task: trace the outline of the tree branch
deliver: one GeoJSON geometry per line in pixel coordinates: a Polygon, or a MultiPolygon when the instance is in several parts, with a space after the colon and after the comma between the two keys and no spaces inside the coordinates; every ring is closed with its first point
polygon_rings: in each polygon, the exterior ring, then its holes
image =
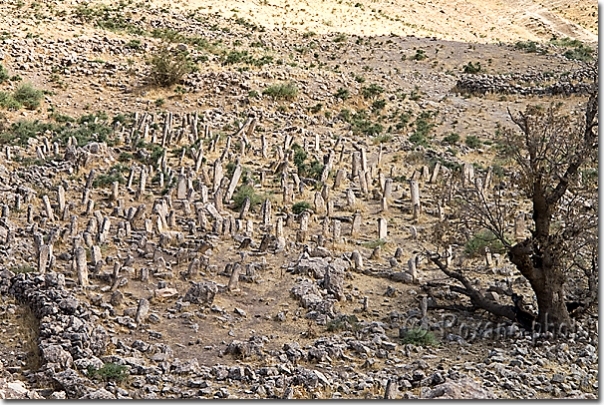
{"type": "Polygon", "coordinates": [[[472,286],[472,283],[464,275],[459,272],[449,270],[446,265],[440,261],[440,255],[435,253],[427,252],[427,257],[442,271],[448,276],[461,282],[465,288],[462,288],[458,286],[450,286],[451,290],[461,293],[469,297],[473,307],[483,309],[495,315],[504,317],[513,320],[517,320],[517,309],[512,306],[498,304],[492,300],[485,298],[483,294],[472,286]]]}

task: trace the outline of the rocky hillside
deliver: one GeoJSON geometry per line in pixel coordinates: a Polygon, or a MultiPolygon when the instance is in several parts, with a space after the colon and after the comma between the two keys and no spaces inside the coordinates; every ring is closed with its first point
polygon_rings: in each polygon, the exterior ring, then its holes
{"type": "MultiPolygon", "coordinates": [[[[596,398],[598,389],[597,312],[584,314],[564,340],[552,332],[536,333],[481,312],[467,313],[436,307],[425,284],[439,285],[437,296],[456,305],[464,300],[425,255],[426,250],[451,249],[456,265],[482,270],[475,285],[510,285],[530,297],[529,285],[494,245],[490,252],[475,246],[479,238],[447,228],[455,216],[453,196],[458,184],[479,180],[486,190],[503,186],[507,200],[520,212],[526,209],[509,163],[501,158],[505,129],[513,126],[508,113],[536,104],[562,103],[565,110],[573,113],[585,102],[592,76],[588,64],[597,57],[596,9],[561,1],[548,8],[527,0],[504,2],[276,2],[79,2],[10,0],[0,10],[0,190],[0,283],[2,328],[0,396],[24,398],[596,398]]],[[[489,291],[493,300],[509,299],[489,291]]]]}

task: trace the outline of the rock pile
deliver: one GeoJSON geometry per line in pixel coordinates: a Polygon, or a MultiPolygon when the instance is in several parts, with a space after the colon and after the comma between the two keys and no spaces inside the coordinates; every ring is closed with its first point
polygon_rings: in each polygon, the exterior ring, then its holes
{"type": "Polygon", "coordinates": [[[550,78],[542,74],[489,75],[474,75],[468,74],[461,77],[457,82],[454,91],[459,92],[482,94],[516,94],[524,96],[535,95],[544,96],[565,95],[563,96],[578,95],[588,95],[593,87],[592,83],[579,82],[572,80],[570,76],[561,77],[560,80],[549,84],[545,84],[550,78]]]}

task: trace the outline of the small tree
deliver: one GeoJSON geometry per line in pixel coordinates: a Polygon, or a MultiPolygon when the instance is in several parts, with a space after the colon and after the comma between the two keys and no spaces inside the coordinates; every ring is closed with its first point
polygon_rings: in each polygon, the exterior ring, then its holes
{"type": "Polygon", "coordinates": [[[472,309],[482,308],[494,314],[518,321],[526,327],[532,327],[536,323],[545,328],[570,326],[569,310],[579,312],[587,310],[597,302],[598,269],[597,236],[598,211],[597,180],[598,136],[598,85],[596,72],[592,93],[580,112],[564,113],[560,104],[548,107],[530,106],[522,113],[509,115],[520,131],[505,130],[503,135],[506,146],[502,153],[511,159],[516,182],[532,213],[532,220],[526,224],[528,232],[512,242],[511,234],[516,211],[510,208],[509,184],[494,187],[491,194],[480,181],[460,189],[460,222],[467,230],[487,229],[501,242],[510,261],[526,279],[535,295],[538,314],[526,310],[523,297],[513,291],[510,284],[507,288],[491,286],[490,290],[509,296],[514,305],[503,305],[486,297],[462,271],[449,269],[438,254],[429,253],[430,258],[444,273],[460,282],[464,287],[452,286],[451,290],[464,294],[470,298],[472,309]]]}

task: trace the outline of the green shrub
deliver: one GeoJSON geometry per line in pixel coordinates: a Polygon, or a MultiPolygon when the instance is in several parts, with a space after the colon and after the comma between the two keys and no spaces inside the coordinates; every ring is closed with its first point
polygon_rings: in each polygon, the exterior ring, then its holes
{"type": "Polygon", "coordinates": [[[559,46],[568,47],[580,47],[584,45],[580,40],[569,38],[571,37],[566,37],[559,39],[555,37],[553,37],[550,41],[551,44],[559,46]]]}
{"type": "Polygon", "coordinates": [[[469,135],[471,136],[467,136],[465,142],[468,147],[472,148],[476,148],[480,147],[482,143],[478,137],[477,136],[469,135]]]}
{"type": "Polygon", "coordinates": [[[323,106],[323,104],[322,103],[318,103],[314,106],[309,108],[309,111],[314,114],[320,112],[323,106]]]}
{"type": "Polygon", "coordinates": [[[354,315],[347,315],[343,314],[330,321],[326,325],[327,331],[331,332],[348,331],[358,331],[361,327],[358,318],[354,315]]]}
{"type": "Polygon", "coordinates": [[[113,117],[111,122],[113,126],[114,125],[118,123],[125,125],[132,124],[133,122],[133,118],[134,118],[132,113],[127,114],[119,113],[113,117]]]}
{"type": "Polygon", "coordinates": [[[0,143],[15,145],[26,147],[30,138],[37,138],[38,135],[54,128],[53,124],[49,123],[43,123],[38,120],[33,121],[29,120],[20,120],[15,123],[12,123],[8,130],[0,134],[0,143]]]}
{"type": "Polygon", "coordinates": [[[589,62],[593,60],[593,56],[594,50],[590,47],[584,44],[579,40],[566,37],[561,39],[553,38],[550,43],[557,46],[569,48],[573,48],[565,51],[563,55],[568,59],[573,60],[578,60],[586,62],[589,62]]]}
{"type": "Polygon", "coordinates": [[[307,154],[299,145],[295,144],[294,145],[294,163],[298,169],[298,171],[299,171],[303,170],[301,168],[304,164],[305,160],[306,160],[308,155],[307,154]]]}
{"type": "Polygon", "coordinates": [[[339,88],[337,92],[334,95],[334,97],[339,98],[342,100],[345,100],[349,98],[350,97],[349,90],[344,88],[339,88]]]}
{"type": "Polygon", "coordinates": [[[127,152],[121,152],[118,158],[118,161],[121,162],[125,163],[131,161],[133,157],[133,155],[127,152]]]}
{"type": "Polygon", "coordinates": [[[481,70],[481,66],[480,62],[476,62],[478,63],[475,65],[471,62],[469,62],[469,63],[463,66],[463,71],[464,73],[473,74],[479,73],[481,70]]]}
{"type": "Polygon", "coordinates": [[[355,125],[353,127],[353,133],[361,132],[368,136],[375,136],[381,133],[384,129],[382,125],[378,123],[373,123],[367,120],[362,120],[358,121],[355,121],[355,125]]]}
{"type": "Polygon", "coordinates": [[[533,41],[519,41],[515,43],[515,48],[523,50],[528,53],[533,53],[537,52],[537,43],[533,41]]]}
{"type": "Polygon", "coordinates": [[[386,242],[385,240],[381,239],[377,239],[372,241],[362,243],[362,246],[368,249],[374,249],[379,246],[380,247],[381,247],[385,246],[386,242]]]}
{"type": "Polygon", "coordinates": [[[137,50],[141,49],[141,41],[137,39],[132,39],[134,40],[131,40],[127,43],[126,43],[125,47],[128,48],[137,50]]]}
{"type": "Polygon", "coordinates": [[[489,248],[492,253],[504,253],[505,249],[503,243],[489,230],[482,230],[474,235],[465,245],[464,252],[468,257],[478,257],[485,254],[485,248],[489,248]]]}
{"type": "Polygon", "coordinates": [[[414,91],[413,89],[409,96],[410,100],[415,101],[419,100],[421,97],[421,93],[418,86],[415,86],[414,91]]]}
{"type": "Polygon", "coordinates": [[[503,178],[505,176],[505,172],[504,168],[500,165],[498,164],[494,164],[492,167],[494,175],[499,178],[503,178]]]}
{"type": "Polygon", "coordinates": [[[266,88],[262,92],[262,94],[272,97],[276,100],[282,99],[287,100],[291,100],[295,99],[298,93],[298,89],[295,84],[296,83],[288,82],[290,83],[272,85],[266,88]]]}
{"type": "Polygon", "coordinates": [[[89,378],[97,378],[103,381],[107,381],[111,380],[120,382],[125,380],[129,374],[127,370],[127,366],[115,364],[116,363],[105,363],[100,369],[96,369],[93,365],[88,365],[87,369],[89,378]]]}
{"type": "Polygon", "coordinates": [[[125,4],[122,2],[114,7],[109,5],[99,4],[84,4],[76,6],[73,14],[84,22],[93,22],[100,28],[116,32],[119,31],[126,31],[132,34],[141,35],[145,33],[144,30],[128,20],[125,16],[124,9],[125,4]]]}
{"type": "Polygon", "coordinates": [[[424,50],[420,49],[418,49],[417,48],[416,53],[412,58],[414,60],[420,61],[426,59],[427,57],[427,56],[424,50]]]}
{"type": "Polygon", "coordinates": [[[308,163],[304,162],[298,165],[297,164],[299,176],[304,177],[312,178],[316,180],[320,179],[323,169],[324,165],[314,158],[312,161],[308,163]]]}
{"type": "Polygon", "coordinates": [[[426,147],[428,146],[428,139],[423,135],[417,132],[414,132],[413,134],[409,136],[409,140],[412,144],[426,147]]]}
{"type": "Polygon", "coordinates": [[[96,176],[92,184],[93,188],[101,188],[106,187],[112,185],[112,183],[116,181],[121,184],[125,184],[125,179],[119,172],[113,171],[113,173],[109,174],[102,173],[96,176]]]}
{"type": "Polygon", "coordinates": [[[239,63],[244,62],[249,60],[250,56],[248,52],[249,51],[243,51],[231,50],[224,58],[224,59],[223,63],[226,65],[239,63]]]}
{"type": "Polygon", "coordinates": [[[407,127],[412,116],[412,111],[409,110],[409,111],[401,113],[399,117],[398,116],[398,121],[395,126],[396,129],[400,131],[401,130],[407,127]]]}
{"type": "Polygon", "coordinates": [[[4,82],[9,80],[10,78],[10,76],[6,68],[1,64],[0,65],[0,83],[4,83],[4,82]]]}
{"type": "Polygon", "coordinates": [[[257,193],[254,187],[249,185],[242,185],[238,187],[233,196],[234,203],[233,208],[237,210],[241,209],[246,198],[249,197],[250,199],[250,209],[251,209],[260,204],[265,200],[265,196],[259,193],[257,193]]]}
{"type": "Polygon", "coordinates": [[[167,28],[155,28],[151,33],[152,38],[157,38],[167,42],[175,43],[178,42],[184,42],[185,38],[182,34],[177,31],[173,29],[167,28]]]}
{"type": "Polygon", "coordinates": [[[292,212],[297,215],[300,214],[305,211],[311,209],[311,204],[305,201],[301,201],[296,203],[292,206],[292,212]]]}
{"type": "Polygon", "coordinates": [[[22,106],[23,105],[13,98],[12,94],[11,94],[7,92],[0,92],[0,106],[8,110],[13,111],[19,110],[22,106]]]}
{"type": "Polygon", "coordinates": [[[375,111],[380,111],[385,108],[386,104],[386,100],[382,99],[378,100],[377,100],[372,103],[372,110],[375,111]]]}
{"type": "Polygon", "coordinates": [[[374,83],[370,85],[362,88],[361,93],[363,97],[363,98],[368,99],[377,97],[385,91],[384,88],[374,83]]]}
{"type": "Polygon", "coordinates": [[[593,52],[594,52],[592,48],[588,46],[581,45],[581,46],[576,48],[567,50],[563,55],[568,59],[573,60],[579,60],[585,62],[589,62],[593,60],[593,52]]]}
{"type": "Polygon", "coordinates": [[[404,336],[401,341],[402,344],[411,344],[417,346],[438,346],[438,342],[435,337],[433,333],[424,329],[420,328],[412,328],[406,332],[404,336]]]}
{"type": "Polygon", "coordinates": [[[392,135],[384,134],[385,135],[381,135],[377,136],[372,140],[373,144],[377,145],[381,143],[386,143],[392,140],[392,135]]]}
{"type": "MultiPolygon", "coordinates": [[[[373,123],[369,118],[366,111],[361,109],[357,113],[350,115],[350,112],[346,109],[347,113],[343,115],[344,119],[351,124],[352,130],[355,135],[361,133],[362,133],[368,136],[375,136],[381,133],[384,129],[382,125],[378,123],[373,123]]],[[[344,110],[340,113],[343,114],[344,110]]]]}
{"type": "Polygon", "coordinates": [[[52,141],[58,141],[65,147],[69,138],[74,136],[78,146],[84,146],[90,142],[104,142],[111,146],[115,144],[115,140],[109,137],[113,132],[113,128],[106,124],[107,116],[104,112],[98,112],[95,114],[89,114],[81,116],[77,121],[77,125],[69,125],[55,126],[52,128],[55,134],[52,141]]]}
{"type": "Polygon", "coordinates": [[[75,122],[75,119],[67,115],[58,113],[52,113],[50,116],[55,122],[60,123],[64,123],[68,122],[72,123],[75,122]]]}
{"type": "Polygon", "coordinates": [[[430,115],[428,114],[422,113],[416,120],[414,123],[415,129],[414,133],[409,137],[409,141],[416,145],[428,146],[428,140],[427,136],[430,131],[435,125],[429,121],[430,115]]]}
{"type": "Polygon", "coordinates": [[[235,19],[235,23],[244,27],[252,31],[256,31],[265,32],[265,28],[256,24],[252,22],[248,21],[241,17],[239,17],[235,19]]]}
{"type": "Polygon", "coordinates": [[[147,63],[150,67],[148,77],[148,81],[153,84],[162,87],[168,87],[181,81],[184,76],[193,71],[195,66],[186,53],[181,51],[171,51],[166,44],[162,44],[151,56],[147,63]]]}
{"type": "Polygon", "coordinates": [[[37,271],[37,269],[27,264],[26,264],[15,266],[10,269],[13,273],[19,274],[22,273],[32,273],[37,271]]]}
{"type": "Polygon", "coordinates": [[[359,83],[364,83],[366,79],[365,78],[365,77],[361,75],[357,75],[353,74],[354,80],[359,83]]]}
{"type": "Polygon", "coordinates": [[[337,34],[333,41],[337,43],[344,42],[347,40],[347,35],[343,33],[338,33],[340,34],[337,34]]]}
{"type": "Polygon", "coordinates": [[[443,138],[443,141],[450,145],[454,145],[458,143],[456,142],[459,142],[460,138],[459,134],[453,132],[443,138]]]}
{"type": "Polygon", "coordinates": [[[26,108],[32,110],[38,108],[43,97],[43,91],[36,89],[29,83],[23,83],[15,90],[12,97],[17,102],[21,104],[26,108]]]}
{"type": "Polygon", "coordinates": [[[339,117],[343,119],[345,121],[349,123],[351,122],[351,111],[348,109],[342,109],[339,114],[339,117]]]}

